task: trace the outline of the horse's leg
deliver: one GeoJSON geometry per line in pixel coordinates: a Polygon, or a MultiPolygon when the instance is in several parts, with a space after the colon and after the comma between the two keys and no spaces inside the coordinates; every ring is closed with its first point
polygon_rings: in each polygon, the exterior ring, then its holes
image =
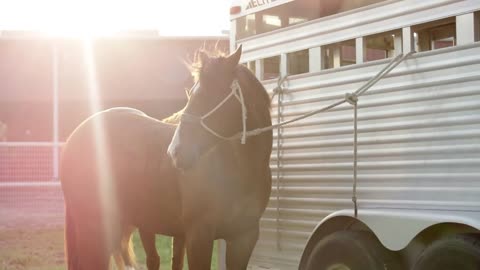
{"type": "Polygon", "coordinates": [[[187,257],[188,265],[190,270],[209,270],[211,266],[211,259],[213,247],[214,235],[214,229],[208,226],[194,225],[186,231],[186,239],[187,257]]]}
{"type": "Polygon", "coordinates": [[[139,230],[140,237],[146,254],[146,256],[147,266],[148,270],[158,270],[160,266],[160,258],[157,252],[155,242],[155,233],[148,231],[140,229],[139,230]]]}
{"type": "Polygon", "coordinates": [[[133,244],[131,240],[131,236],[135,228],[136,227],[125,225],[122,234],[119,249],[114,256],[117,266],[120,270],[124,269],[128,270],[135,269],[136,265],[135,258],[135,254],[133,250],[133,244]]]}
{"type": "Polygon", "coordinates": [[[178,236],[173,238],[173,246],[172,251],[173,249],[172,260],[172,270],[181,270],[183,269],[183,265],[185,252],[185,238],[182,236],[178,236]]]}
{"type": "Polygon", "coordinates": [[[226,264],[228,270],[243,270],[247,269],[248,262],[256,243],[258,239],[259,231],[259,227],[257,226],[250,230],[227,240],[226,255],[226,264]]]}

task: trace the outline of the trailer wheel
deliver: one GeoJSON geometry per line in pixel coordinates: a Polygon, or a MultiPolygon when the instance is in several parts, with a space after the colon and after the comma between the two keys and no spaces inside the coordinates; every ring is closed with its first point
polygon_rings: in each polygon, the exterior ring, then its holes
{"type": "Polygon", "coordinates": [[[306,264],[306,270],[382,270],[386,269],[391,270],[400,269],[391,255],[379,242],[372,233],[347,231],[340,231],[332,234],[319,241],[313,249],[308,258],[306,264]]]}
{"type": "Polygon", "coordinates": [[[480,241],[472,237],[464,235],[456,235],[454,236],[438,240],[434,242],[422,252],[413,269],[416,270],[449,270],[453,269],[472,270],[476,270],[480,269],[480,241]]]}

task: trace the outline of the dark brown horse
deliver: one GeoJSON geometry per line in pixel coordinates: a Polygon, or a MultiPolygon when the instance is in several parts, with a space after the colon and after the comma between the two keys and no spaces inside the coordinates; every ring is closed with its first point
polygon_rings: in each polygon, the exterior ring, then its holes
{"type": "Polygon", "coordinates": [[[198,80],[190,94],[190,98],[169,148],[169,153],[176,167],[183,171],[180,177],[180,188],[182,195],[183,220],[189,266],[193,269],[209,269],[212,249],[214,239],[225,239],[227,243],[226,254],[227,269],[245,269],[258,238],[259,230],[259,220],[267,204],[271,189],[271,174],[269,166],[272,144],[272,132],[268,131],[257,136],[246,138],[246,143],[242,145],[239,134],[246,130],[250,130],[271,125],[270,108],[270,98],[261,84],[247,68],[238,64],[241,52],[241,47],[229,58],[213,58],[203,55],[198,69],[198,80]]]}
{"type": "MultiPolygon", "coordinates": [[[[118,264],[133,265],[133,259],[128,251],[130,234],[134,227],[138,227],[147,253],[147,264],[149,269],[158,269],[159,259],[154,246],[155,233],[174,236],[173,269],[181,269],[185,244],[188,255],[189,269],[210,269],[213,239],[223,238],[227,240],[227,269],[245,269],[258,236],[259,219],[265,208],[269,197],[271,181],[269,162],[272,140],[271,132],[249,138],[244,146],[239,140],[224,140],[204,131],[199,123],[181,121],[178,127],[149,117],[139,111],[126,108],[116,108],[96,114],[81,124],[68,139],[62,155],[61,178],[66,206],[66,249],[68,269],[108,269],[111,254],[115,256],[118,264]],[[166,150],[173,138],[169,152],[179,170],[173,166],[166,150]]],[[[199,115],[212,108],[229,94],[233,82],[238,80],[248,114],[246,124],[249,129],[270,125],[269,98],[262,85],[245,67],[238,65],[241,49],[230,57],[208,57],[202,53],[198,65],[198,82],[185,109],[186,115],[199,115]]],[[[226,136],[236,133],[242,129],[242,106],[230,99],[204,121],[216,131],[226,136]]]]}

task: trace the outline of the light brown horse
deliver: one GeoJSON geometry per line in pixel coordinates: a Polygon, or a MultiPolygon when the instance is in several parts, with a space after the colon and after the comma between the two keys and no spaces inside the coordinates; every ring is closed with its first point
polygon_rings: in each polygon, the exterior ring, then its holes
{"type": "Polygon", "coordinates": [[[166,235],[175,236],[174,247],[173,269],[182,269],[183,253],[181,210],[177,173],[166,153],[168,144],[173,136],[175,126],[150,117],[139,111],[128,108],[114,108],[94,115],[83,122],[72,134],[67,141],[62,154],[60,177],[64,194],[66,208],[65,247],[68,269],[108,269],[111,255],[115,255],[117,266],[134,266],[134,258],[131,250],[130,236],[134,228],[138,227],[144,247],[147,252],[147,265],[149,270],[159,268],[159,260],[155,247],[155,233],[162,233],[166,235]]]}
{"type": "MultiPolygon", "coordinates": [[[[92,269],[108,269],[110,258],[114,254],[118,265],[135,265],[129,250],[129,240],[132,229],[138,226],[147,254],[147,265],[149,270],[158,269],[159,261],[154,241],[156,233],[174,236],[173,269],[181,269],[185,244],[187,248],[189,270],[210,269],[213,239],[223,238],[227,240],[227,269],[245,269],[258,236],[260,217],[266,206],[270,194],[271,178],[269,163],[273,134],[269,132],[248,139],[244,145],[237,141],[227,141],[205,132],[198,123],[180,121],[179,127],[152,118],[137,110],[125,108],[117,108],[98,113],[85,121],[72,133],[63,150],[60,174],[66,207],[65,245],[69,270],[92,269]],[[170,154],[178,168],[174,167],[166,151],[173,137],[170,154]]],[[[248,115],[247,125],[249,129],[270,125],[269,98],[264,88],[249,70],[237,64],[242,50],[228,57],[212,57],[202,54],[198,65],[198,80],[185,109],[187,114],[200,113],[216,106],[230,91],[230,86],[235,79],[240,85],[248,115]]],[[[215,130],[225,135],[236,133],[242,129],[241,105],[229,100],[206,121],[215,130]]]]}

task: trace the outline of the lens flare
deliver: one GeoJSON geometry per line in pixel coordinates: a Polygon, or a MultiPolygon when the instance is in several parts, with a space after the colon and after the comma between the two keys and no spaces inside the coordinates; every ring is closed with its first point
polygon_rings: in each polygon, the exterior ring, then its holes
{"type": "MultiPolygon", "coordinates": [[[[94,132],[93,136],[95,143],[96,166],[99,180],[97,189],[102,213],[105,239],[106,243],[112,243],[110,230],[115,227],[113,223],[118,214],[117,203],[115,193],[114,181],[112,171],[109,148],[107,142],[105,127],[102,117],[97,117],[94,121],[94,132]]],[[[101,110],[101,106],[97,76],[93,44],[93,39],[85,38],[83,42],[84,57],[87,79],[87,81],[91,114],[97,113],[101,110]]]]}

